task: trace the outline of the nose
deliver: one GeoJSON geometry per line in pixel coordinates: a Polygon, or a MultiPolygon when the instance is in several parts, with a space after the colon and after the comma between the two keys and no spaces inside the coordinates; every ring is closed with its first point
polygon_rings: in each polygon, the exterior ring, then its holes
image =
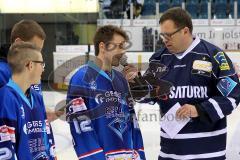
{"type": "Polygon", "coordinates": [[[46,71],[45,70],[45,66],[42,66],[42,72],[46,71]]]}
{"type": "Polygon", "coordinates": [[[168,41],[168,39],[164,38],[162,39],[164,43],[167,43],[168,41]]]}

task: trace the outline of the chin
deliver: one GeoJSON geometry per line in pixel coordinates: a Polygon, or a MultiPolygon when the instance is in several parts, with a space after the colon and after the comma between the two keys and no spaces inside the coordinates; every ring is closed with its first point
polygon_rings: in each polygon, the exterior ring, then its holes
{"type": "Polygon", "coordinates": [[[34,84],[40,84],[40,80],[37,80],[32,83],[34,84]]]}
{"type": "Polygon", "coordinates": [[[112,63],[112,66],[118,67],[120,64],[119,62],[116,62],[112,63]]]}

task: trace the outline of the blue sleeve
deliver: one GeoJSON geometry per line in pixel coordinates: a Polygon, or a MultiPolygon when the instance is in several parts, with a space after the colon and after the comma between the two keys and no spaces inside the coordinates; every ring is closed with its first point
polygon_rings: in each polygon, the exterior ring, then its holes
{"type": "Polygon", "coordinates": [[[8,82],[11,77],[11,70],[9,66],[6,62],[0,61],[0,87],[1,87],[8,83],[8,82]]]}
{"type": "Polygon", "coordinates": [[[223,118],[231,113],[238,105],[239,104],[240,90],[239,80],[232,63],[228,56],[223,52],[221,51],[217,51],[219,52],[214,53],[212,57],[212,73],[215,79],[213,83],[213,88],[216,92],[214,96],[210,97],[209,98],[208,100],[201,103],[200,106],[204,112],[205,111],[208,115],[212,122],[214,122],[218,120],[223,118]]]}
{"type": "Polygon", "coordinates": [[[34,89],[37,93],[38,92],[38,95],[37,95],[41,102],[41,107],[43,111],[45,123],[46,131],[48,139],[49,145],[50,145],[49,148],[50,146],[49,151],[49,156],[53,159],[57,159],[56,155],[55,146],[55,142],[52,128],[50,123],[47,118],[45,106],[42,95],[37,91],[34,89]]]}
{"type": "MultiPolygon", "coordinates": [[[[145,156],[143,140],[141,132],[136,114],[135,112],[134,105],[135,104],[133,99],[130,94],[130,92],[128,92],[127,99],[127,103],[129,107],[129,111],[131,116],[131,122],[132,134],[133,148],[136,153],[134,153],[136,157],[139,156],[140,156],[141,160],[146,160],[145,156]]],[[[128,86],[126,81],[126,84],[123,86],[128,86]]],[[[131,90],[129,88],[129,86],[127,90],[131,90]]],[[[137,157],[136,159],[138,159],[137,157]]]]}
{"type": "Polygon", "coordinates": [[[0,134],[1,138],[0,143],[0,159],[4,159],[15,160],[15,159],[18,154],[17,147],[17,143],[16,143],[19,138],[18,129],[18,123],[20,123],[18,119],[18,113],[16,109],[15,108],[17,104],[13,99],[9,100],[1,96],[0,111],[0,134]]]}
{"type": "MultiPolygon", "coordinates": [[[[105,155],[102,148],[101,147],[98,142],[98,139],[91,120],[90,118],[84,115],[76,117],[69,121],[71,133],[73,138],[74,148],[77,155],[79,159],[84,160],[91,160],[95,159],[100,160],[106,160],[105,155]]],[[[85,112],[89,110],[89,105],[88,107],[87,99],[81,91],[86,90],[87,90],[86,85],[84,85],[81,81],[81,77],[74,75],[70,82],[67,95],[67,100],[68,106],[66,110],[67,114],[67,116],[71,116],[73,114],[85,112]],[[81,86],[80,90],[77,89],[81,86]]]]}
{"type": "Polygon", "coordinates": [[[132,133],[133,133],[132,137],[133,141],[133,148],[137,153],[140,156],[141,160],[145,160],[146,159],[145,156],[143,142],[142,136],[138,122],[135,112],[136,111],[132,108],[130,111],[131,117],[131,119],[133,131],[132,133]]]}

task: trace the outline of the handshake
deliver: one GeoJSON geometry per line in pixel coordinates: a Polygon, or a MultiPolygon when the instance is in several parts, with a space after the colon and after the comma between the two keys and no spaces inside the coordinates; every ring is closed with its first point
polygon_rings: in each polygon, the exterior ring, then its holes
{"type": "Polygon", "coordinates": [[[169,82],[161,79],[161,77],[165,75],[168,71],[167,67],[166,66],[155,61],[151,61],[147,70],[143,76],[142,76],[140,72],[137,73],[139,74],[135,76],[135,78],[130,81],[129,82],[131,94],[135,101],[140,101],[148,99],[155,99],[153,98],[163,99],[170,93],[170,89],[172,86],[173,85],[169,82]]]}

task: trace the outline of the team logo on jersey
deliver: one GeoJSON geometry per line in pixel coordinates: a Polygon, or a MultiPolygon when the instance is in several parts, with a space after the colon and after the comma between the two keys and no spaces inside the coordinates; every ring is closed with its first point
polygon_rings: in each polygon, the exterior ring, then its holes
{"type": "Polygon", "coordinates": [[[214,56],[215,59],[219,65],[220,70],[224,71],[225,70],[230,70],[230,68],[226,58],[224,54],[224,52],[219,52],[215,55],[214,56]]]}
{"type": "Polygon", "coordinates": [[[79,98],[73,99],[70,103],[69,111],[72,113],[74,113],[82,111],[87,110],[87,108],[85,104],[84,99],[83,100],[80,96],[79,98]]]}
{"type": "Polygon", "coordinates": [[[92,90],[96,90],[97,88],[97,86],[96,81],[92,80],[89,82],[90,87],[92,90]]]}
{"type": "Polygon", "coordinates": [[[230,78],[228,77],[225,78],[220,80],[217,85],[218,90],[220,91],[223,96],[228,96],[235,87],[237,84],[237,83],[230,78]]]}
{"type": "Polygon", "coordinates": [[[125,118],[116,118],[111,122],[110,122],[108,126],[110,126],[108,127],[114,131],[112,132],[115,132],[120,139],[123,140],[123,137],[122,136],[125,131],[126,131],[127,127],[127,122],[125,118]]]}
{"type": "Polygon", "coordinates": [[[199,60],[195,60],[193,63],[192,69],[193,67],[192,72],[193,74],[197,74],[210,77],[211,76],[212,68],[212,63],[207,61],[199,60]]]}
{"type": "Polygon", "coordinates": [[[0,127],[0,142],[11,141],[13,143],[17,142],[16,141],[15,136],[15,129],[14,127],[10,127],[5,125],[1,126],[0,127]]]}

